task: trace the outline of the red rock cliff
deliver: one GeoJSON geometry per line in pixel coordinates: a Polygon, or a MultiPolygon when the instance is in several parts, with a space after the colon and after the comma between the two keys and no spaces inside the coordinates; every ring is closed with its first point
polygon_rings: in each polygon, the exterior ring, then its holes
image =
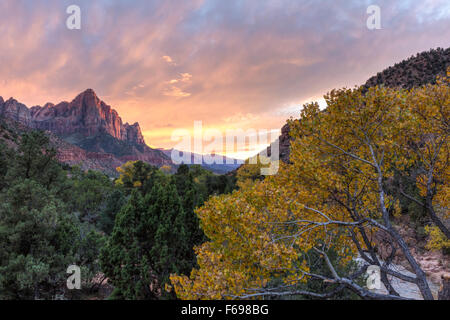
{"type": "Polygon", "coordinates": [[[25,105],[20,103],[16,99],[11,98],[5,102],[1,96],[0,98],[0,116],[16,121],[19,123],[28,127],[33,127],[32,122],[31,116],[29,110],[25,105]]]}
{"type": "Polygon", "coordinates": [[[80,134],[84,136],[93,136],[100,133],[106,133],[118,139],[139,144],[145,144],[138,122],[132,125],[122,123],[122,120],[116,111],[99,99],[91,88],[78,95],[72,102],[62,102],[56,105],[48,103],[42,107],[37,106],[30,109],[31,118],[35,128],[44,130],[48,130],[56,134],[63,136],[74,134],[80,134]]]}

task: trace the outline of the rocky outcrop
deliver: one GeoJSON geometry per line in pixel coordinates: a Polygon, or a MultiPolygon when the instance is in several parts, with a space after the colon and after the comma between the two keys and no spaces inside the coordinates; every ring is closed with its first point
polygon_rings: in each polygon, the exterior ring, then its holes
{"type": "Polygon", "coordinates": [[[25,105],[20,103],[16,99],[11,98],[5,102],[1,97],[0,104],[0,116],[6,118],[13,120],[21,124],[29,127],[33,127],[33,125],[29,109],[25,105]]]}
{"type": "Polygon", "coordinates": [[[30,112],[35,128],[50,131],[61,136],[67,136],[77,134],[87,137],[105,133],[117,139],[138,144],[145,144],[138,122],[132,125],[122,123],[122,120],[116,111],[99,99],[92,89],[88,89],[80,94],[71,102],[62,102],[57,105],[48,103],[42,107],[36,106],[30,109],[30,112]]]}
{"type": "Polygon", "coordinates": [[[142,147],[142,149],[134,148],[130,151],[130,154],[120,157],[110,153],[102,152],[94,152],[88,151],[72,144],[70,144],[58,138],[55,137],[51,140],[53,145],[57,146],[57,157],[59,161],[71,165],[78,165],[84,170],[95,170],[104,172],[111,176],[117,176],[118,174],[116,169],[128,161],[135,161],[140,160],[156,166],[171,165],[170,159],[160,154],[159,150],[152,149],[147,146],[142,147]]]}
{"type": "Polygon", "coordinates": [[[78,95],[72,102],[62,102],[56,105],[52,103],[48,103],[43,106],[35,106],[29,109],[23,104],[12,98],[6,101],[1,98],[0,103],[0,116],[16,121],[26,126],[37,129],[49,131],[61,136],[68,136],[76,134],[87,137],[99,134],[108,134],[116,139],[136,144],[144,145],[145,141],[138,123],[131,125],[127,123],[123,124],[121,119],[117,112],[108,105],[99,99],[91,88],[78,95]]]}
{"type": "Polygon", "coordinates": [[[73,145],[67,144],[68,145],[60,146],[57,150],[57,159],[61,162],[65,163],[72,166],[76,165],[80,166],[84,170],[95,170],[103,172],[111,176],[118,176],[117,167],[121,166],[124,162],[119,160],[111,154],[88,152],[84,150],[73,145]]]}
{"type": "MultiPolygon", "coordinates": [[[[290,129],[289,124],[285,124],[282,128],[281,130],[281,134],[278,139],[279,147],[279,159],[286,163],[289,163],[290,145],[290,143],[292,139],[290,135],[290,129]]],[[[267,156],[271,157],[271,151],[272,147],[270,145],[267,149],[267,156]]]]}
{"type": "Polygon", "coordinates": [[[137,122],[130,126],[127,122],[124,126],[125,132],[127,134],[123,138],[128,141],[138,144],[144,145],[145,143],[139,124],[137,122]]]}
{"type": "Polygon", "coordinates": [[[141,160],[157,166],[172,165],[170,158],[160,151],[147,146],[138,123],[131,124],[123,123],[117,112],[108,105],[99,99],[92,89],[88,89],[69,102],[62,102],[58,104],[48,103],[43,106],[36,106],[29,109],[23,104],[12,98],[5,102],[0,96],[0,117],[27,128],[43,130],[53,134],[54,143],[57,147],[59,160],[70,165],[79,165],[84,169],[99,170],[115,176],[117,167],[128,161],[141,160]]]}

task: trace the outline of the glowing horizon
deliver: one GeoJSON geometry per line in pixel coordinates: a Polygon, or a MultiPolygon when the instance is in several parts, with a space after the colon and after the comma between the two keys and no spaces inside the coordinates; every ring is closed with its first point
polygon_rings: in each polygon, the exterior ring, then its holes
{"type": "MultiPolygon", "coordinates": [[[[382,14],[382,30],[367,30],[366,1],[342,0],[332,1],[319,0],[245,1],[195,0],[191,1],[125,1],[121,0],[77,1],[26,1],[5,0],[0,3],[0,12],[6,13],[0,24],[2,39],[0,78],[0,96],[6,99],[13,97],[29,107],[70,100],[87,88],[93,88],[100,98],[116,110],[125,122],[139,122],[147,144],[155,148],[171,149],[175,144],[171,139],[172,131],[183,128],[190,130],[194,121],[203,121],[206,127],[224,131],[228,128],[275,130],[282,127],[288,118],[298,116],[303,103],[316,100],[324,107],[322,96],[331,89],[359,85],[378,72],[419,52],[438,47],[448,47],[450,36],[450,4],[444,0],[426,0],[378,1],[382,14]],[[67,5],[79,4],[82,14],[81,30],[68,30],[65,25],[67,5]]],[[[266,145],[258,144],[250,150],[240,150],[226,155],[242,159],[266,145]]]]}

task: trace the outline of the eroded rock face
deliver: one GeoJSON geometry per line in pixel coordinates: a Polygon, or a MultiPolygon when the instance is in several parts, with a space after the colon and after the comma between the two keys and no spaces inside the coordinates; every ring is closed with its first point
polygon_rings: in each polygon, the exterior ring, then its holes
{"type": "Polygon", "coordinates": [[[62,102],[57,105],[48,103],[42,107],[38,106],[31,108],[30,111],[35,128],[50,131],[61,136],[66,136],[74,134],[79,134],[87,137],[99,134],[106,133],[117,139],[138,144],[145,144],[138,122],[132,125],[122,123],[122,120],[116,111],[99,99],[91,88],[78,95],[72,102],[62,102]]]}
{"type": "Polygon", "coordinates": [[[115,174],[115,168],[130,160],[141,160],[157,166],[171,165],[170,158],[158,150],[153,149],[147,146],[138,123],[131,124],[123,123],[117,112],[108,105],[99,99],[91,88],[78,95],[72,102],[62,102],[56,105],[48,103],[43,106],[35,106],[30,109],[12,98],[5,102],[0,96],[0,116],[28,128],[44,130],[62,138],[68,143],[57,142],[58,159],[62,162],[72,165],[79,164],[86,169],[93,169],[115,174]]]}
{"type": "MultiPolygon", "coordinates": [[[[292,139],[290,135],[290,128],[288,123],[283,126],[281,130],[281,134],[278,139],[279,147],[279,159],[286,163],[289,163],[290,149],[290,143],[292,139]]],[[[272,149],[270,145],[267,149],[267,156],[271,156],[272,149]]]]}
{"type": "Polygon", "coordinates": [[[19,123],[28,127],[33,127],[32,121],[29,109],[25,105],[20,103],[16,99],[11,98],[5,102],[2,97],[0,100],[0,116],[13,120],[19,123]]]}
{"type": "Polygon", "coordinates": [[[12,98],[5,102],[0,96],[0,116],[16,121],[28,127],[37,129],[50,131],[61,136],[66,136],[74,134],[79,134],[86,137],[93,136],[99,134],[106,133],[117,139],[137,144],[144,145],[145,141],[138,123],[131,125],[127,123],[123,124],[121,119],[117,112],[108,105],[99,99],[91,88],[78,95],[72,102],[62,102],[56,105],[48,103],[43,106],[36,106],[29,109],[23,104],[12,98]]]}
{"type": "Polygon", "coordinates": [[[135,143],[144,145],[145,143],[139,124],[137,122],[130,126],[127,122],[124,126],[126,133],[125,139],[124,140],[130,141],[135,143]]]}

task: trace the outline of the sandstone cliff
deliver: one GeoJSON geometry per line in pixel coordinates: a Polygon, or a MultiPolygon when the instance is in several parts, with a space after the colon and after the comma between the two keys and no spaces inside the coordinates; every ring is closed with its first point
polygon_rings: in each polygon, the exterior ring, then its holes
{"type": "Polygon", "coordinates": [[[30,108],[12,98],[6,101],[0,96],[0,118],[7,119],[27,128],[48,131],[60,138],[54,140],[58,150],[58,156],[61,161],[71,165],[80,164],[85,168],[101,170],[110,174],[114,172],[116,167],[127,161],[141,160],[157,166],[172,165],[171,160],[163,152],[147,147],[138,122],[133,124],[123,123],[117,112],[99,98],[92,89],[88,89],[69,102],[62,102],[58,104],[48,103],[43,106],[35,106],[30,108]]]}
{"type": "Polygon", "coordinates": [[[115,138],[120,140],[138,144],[145,144],[138,122],[130,126],[128,123],[123,124],[121,119],[117,112],[108,105],[99,99],[91,88],[78,95],[72,102],[62,102],[56,105],[48,103],[42,107],[36,106],[30,109],[30,113],[33,124],[36,129],[47,130],[61,136],[67,136],[77,134],[87,137],[105,133],[115,138]]]}
{"type": "Polygon", "coordinates": [[[0,116],[16,121],[21,124],[29,127],[33,127],[31,115],[29,109],[25,105],[20,103],[16,99],[11,98],[5,102],[0,96],[0,116]]]}

